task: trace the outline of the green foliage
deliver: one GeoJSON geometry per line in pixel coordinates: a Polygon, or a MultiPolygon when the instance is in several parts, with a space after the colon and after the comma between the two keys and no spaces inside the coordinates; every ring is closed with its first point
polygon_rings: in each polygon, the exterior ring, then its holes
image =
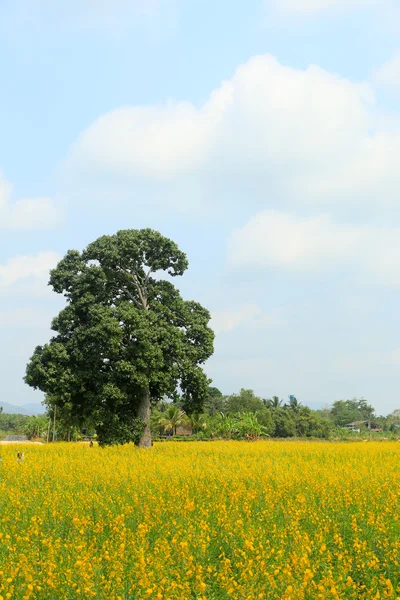
{"type": "Polygon", "coordinates": [[[400,431],[400,409],[396,409],[390,414],[385,418],[384,417],[380,417],[378,422],[379,426],[383,427],[391,431],[400,431]]]}
{"type": "Polygon", "coordinates": [[[274,426],[274,431],[273,433],[274,437],[278,437],[282,438],[291,437],[295,436],[296,432],[295,420],[293,416],[287,409],[281,408],[277,408],[273,410],[272,415],[274,426]]]}
{"type": "Polygon", "coordinates": [[[23,427],[23,433],[30,439],[41,437],[46,437],[48,429],[49,422],[49,418],[45,415],[38,416],[29,416],[25,421],[23,427]]]}
{"type": "Polygon", "coordinates": [[[165,431],[172,430],[173,434],[176,434],[176,428],[186,422],[185,412],[174,405],[170,405],[164,413],[160,413],[157,424],[165,431]]]}
{"type": "Polygon", "coordinates": [[[216,434],[226,439],[231,439],[232,436],[239,434],[238,423],[238,419],[234,416],[221,413],[217,417],[215,424],[216,426],[216,434]]]}
{"type": "MultiPolygon", "coordinates": [[[[203,431],[199,431],[197,435],[198,439],[205,439],[209,436],[215,438],[222,438],[227,440],[234,439],[256,440],[262,437],[267,437],[269,433],[267,428],[259,421],[258,414],[244,411],[244,412],[233,414],[220,413],[214,417],[210,417],[203,427],[203,431]]],[[[206,420],[203,417],[203,422],[206,420]]]]}
{"type": "Polygon", "coordinates": [[[261,399],[255,396],[253,390],[241,389],[240,394],[234,394],[228,397],[225,404],[225,411],[230,414],[235,414],[241,412],[255,412],[259,411],[264,410],[265,407],[261,399]]]}
{"type": "Polygon", "coordinates": [[[274,424],[272,412],[264,408],[263,409],[259,411],[258,410],[256,414],[259,422],[262,426],[263,427],[266,434],[270,436],[274,433],[275,426],[274,424]]]}
{"type": "Polygon", "coordinates": [[[206,431],[208,427],[207,418],[206,414],[193,413],[189,418],[188,420],[191,426],[193,435],[194,434],[198,434],[199,432],[206,431]]]}
{"type": "Polygon", "coordinates": [[[290,410],[295,413],[297,413],[299,412],[302,405],[301,404],[297,399],[296,397],[291,397],[288,405],[285,404],[285,408],[289,409],[290,410]]]}
{"type": "Polygon", "coordinates": [[[268,435],[267,428],[262,425],[259,421],[256,413],[244,412],[238,415],[238,428],[239,436],[245,439],[254,441],[258,439],[262,436],[268,435]]]}
{"type": "Polygon", "coordinates": [[[320,417],[308,407],[304,406],[295,409],[295,427],[296,435],[302,437],[307,437],[328,438],[330,430],[330,425],[328,421],[320,417]]]}
{"type": "Polygon", "coordinates": [[[161,436],[163,435],[164,427],[160,424],[160,420],[163,413],[159,410],[158,405],[157,407],[153,407],[151,414],[150,425],[151,433],[152,437],[161,436]]]}
{"type": "Polygon", "coordinates": [[[332,420],[335,425],[342,427],[351,424],[349,423],[368,421],[372,420],[374,416],[374,410],[372,406],[368,405],[367,401],[363,398],[359,399],[355,398],[351,400],[339,400],[334,402],[330,414],[332,420]]]}
{"type": "Polygon", "coordinates": [[[53,321],[54,336],[48,344],[37,347],[27,367],[25,381],[33,387],[41,389],[52,398],[52,404],[69,413],[71,423],[90,421],[95,425],[101,444],[123,443],[137,437],[137,419],[146,423],[140,444],[150,446],[150,401],[154,404],[165,396],[172,397],[178,387],[182,390],[182,400],[185,411],[189,414],[200,410],[207,395],[209,382],[201,367],[213,352],[214,334],[208,326],[210,315],[199,303],[182,299],[177,289],[168,281],[156,279],[154,274],[163,270],[173,277],[183,274],[188,265],[187,258],[175,243],[150,229],[119,231],[116,235],[100,237],[82,252],[69,251],[51,273],[50,282],[55,292],[65,295],[68,304],[53,321]]]}
{"type": "Polygon", "coordinates": [[[50,432],[50,440],[54,437],[58,440],[70,441],[77,437],[77,432],[85,426],[93,428],[93,425],[88,421],[82,422],[75,418],[74,419],[73,408],[70,402],[65,402],[61,404],[57,402],[57,398],[47,395],[45,398],[45,402],[50,423],[49,434],[50,432]]]}
{"type": "Polygon", "coordinates": [[[138,445],[146,426],[144,422],[137,418],[133,418],[128,422],[119,420],[116,414],[113,419],[107,421],[107,423],[98,423],[96,432],[100,447],[101,446],[124,444],[132,442],[137,445],[138,445]]]}
{"type": "Polygon", "coordinates": [[[210,415],[216,415],[221,412],[225,412],[226,408],[226,397],[221,395],[208,395],[204,403],[204,411],[210,415]]]}
{"type": "Polygon", "coordinates": [[[241,389],[239,394],[217,397],[220,409],[218,413],[216,411],[215,398],[208,398],[205,404],[206,412],[204,419],[207,423],[203,430],[204,434],[227,439],[250,439],[254,437],[266,436],[286,438],[295,436],[304,437],[325,438],[329,437],[332,426],[331,422],[320,414],[303,405],[296,398],[292,398],[290,402],[286,404],[276,396],[269,400],[262,400],[256,396],[252,390],[241,389]],[[250,427],[251,422],[254,427],[250,427]]]}
{"type": "Polygon", "coordinates": [[[18,435],[20,434],[24,434],[24,424],[28,421],[29,417],[25,415],[13,414],[8,414],[0,411],[0,431],[18,435]]]}
{"type": "Polygon", "coordinates": [[[273,409],[277,409],[281,407],[283,403],[283,401],[278,398],[280,397],[276,396],[273,396],[272,399],[269,399],[265,401],[266,406],[269,408],[273,409]]]}
{"type": "Polygon", "coordinates": [[[212,386],[209,386],[208,391],[208,398],[220,398],[223,396],[221,391],[217,388],[212,386]]]}

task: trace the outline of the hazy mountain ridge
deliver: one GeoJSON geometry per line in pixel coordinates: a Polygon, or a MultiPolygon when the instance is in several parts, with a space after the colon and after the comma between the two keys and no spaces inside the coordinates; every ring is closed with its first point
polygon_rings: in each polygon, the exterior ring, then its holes
{"type": "Polygon", "coordinates": [[[11,404],[6,402],[0,401],[0,405],[3,409],[3,413],[8,414],[18,414],[30,416],[34,415],[43,414],[45,413],[45,407],[38,403],[31,403],[19,406],[11,404]]]}

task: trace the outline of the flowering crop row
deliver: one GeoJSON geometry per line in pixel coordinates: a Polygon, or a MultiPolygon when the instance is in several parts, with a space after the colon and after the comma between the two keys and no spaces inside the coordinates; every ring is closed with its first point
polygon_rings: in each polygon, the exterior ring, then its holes
{"type": "Polygon", "coordinates": [[[130,446],[101,449],[80,444],[62,444],[24,447],[25,461],[17,463],[15,445],[2,447],[0,469],[0,600],[128,599],[173,600],[278,599],[287,600],[400,598],[400,529],[399,518],[400,472],[400,445],[394,442],[351,443],[270,442],[220,442],[180,444],[172,442],[157,444],[149,451],[130,446]]]}

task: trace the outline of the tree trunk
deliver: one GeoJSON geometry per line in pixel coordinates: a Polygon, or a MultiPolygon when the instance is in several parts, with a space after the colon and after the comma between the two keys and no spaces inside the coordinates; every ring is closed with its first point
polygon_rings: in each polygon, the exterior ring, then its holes
{"type": "Polygon", "coordinates": [[[150,402],[150,391],[146,390],[143,395],[141,403],[139,404],[137,416],[145,423],[145,428],[141,438],[139,442],[139,447],[150,448],[152,444],[151,440],[150,421],[150,411],[151,407],[150,402]]]}
{"type": "Polygon", "coordinates": [[[56,404],[54,407],[54,412],[53,429],[53,442],[55,442],[55,434],[56,418],[56,404]]]}

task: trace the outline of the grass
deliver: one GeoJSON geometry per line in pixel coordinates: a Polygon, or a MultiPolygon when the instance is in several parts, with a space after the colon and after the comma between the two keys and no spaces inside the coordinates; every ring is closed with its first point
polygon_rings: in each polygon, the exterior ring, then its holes
{"type": "Polygon", "coordinates": [[[0,600],[135,599],[177,600],[264,599],[303,600],[356,598],[400,598],[400,528],[398,516],[400,485],[400,444],[393,442],[351,443],[275,442],[245,442],[159,443],[148,452],[131,446],[102,449],[81,444],[61,444],[23,447],[26,459],[21,464],[16,461],[17,446],[0,447],[0,600]]]}

